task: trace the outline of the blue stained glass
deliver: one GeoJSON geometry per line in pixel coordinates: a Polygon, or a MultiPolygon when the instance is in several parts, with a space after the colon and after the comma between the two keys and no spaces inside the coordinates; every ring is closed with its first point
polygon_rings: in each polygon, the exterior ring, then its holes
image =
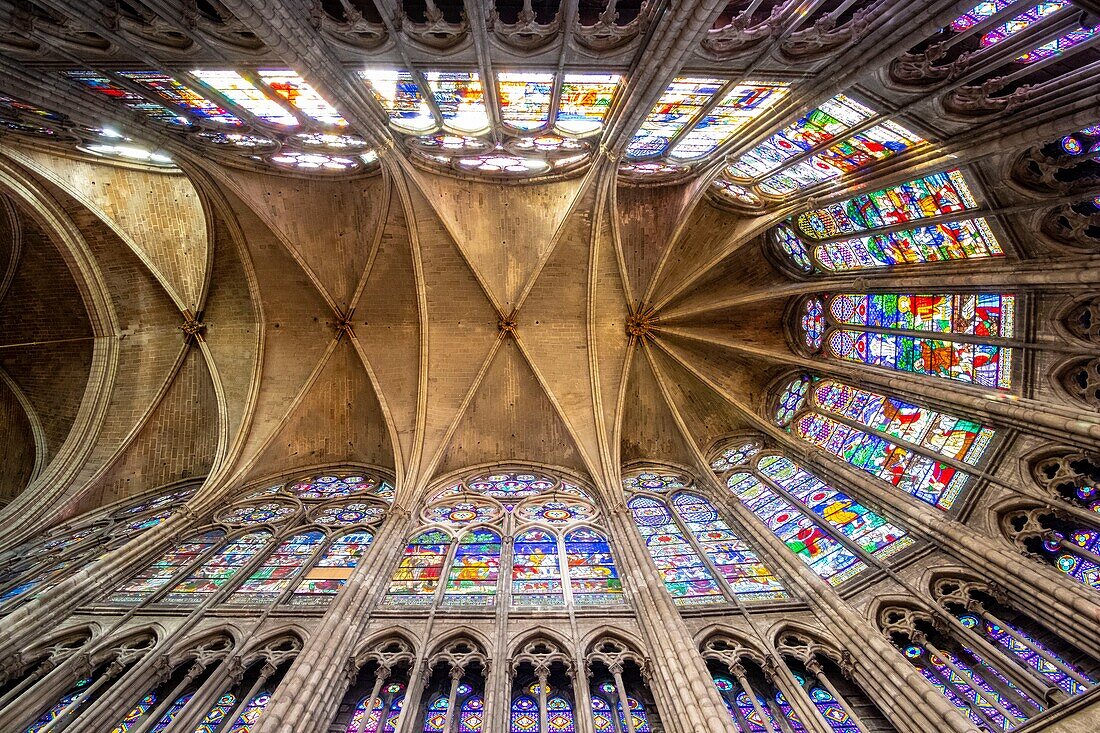
{"type": "Polygon", "coordinates": [[[617,604],[623,602],[623,589],[608,540],[599,532],[582,526],[566,534],[564,542],[573,603],[578,606],[617,604]]]}
{"type": "Polygon", "coordinates": [[[670,594],[678,605],[715,603],[725,601],[722,592],[710,570],[680,531],[666,505],[656,498],[637,496],[628,503],[633,519],[670,594]]]}
{"type": "Polygon", "coordinates": [[[592,707],[594,728],[597,733],[612,733],[614,730],[614,722],[611,713],[611,708],[608,702],[603,698],[597,695],[592,695],[592,707]]]}
{"type": "Polygon", "coordinates": [[[137,703],[127,714],[124,718],[110,733],[127,733],[135,729],[142,721],[144,717],[156,703],[157,698],[154,692],[150,692],[137,703]]]}
{"type": "Polygon", "coordinates": [[[175,700],[171,706],[149,731],[149,733],[162,733],[166,730],[168,726],[193,697],[194,693],[188,692],[175,700]]]}
{"type": "Polygon", "coordinates": [[[532,733],[539,730],[540,716],[537,701],[530,696],[525,695],[514,698],[512,705],[510,719],[510,733],[532,733]]]}
{"type": "Polygon", "coordinates": [[[850,731],[859,731],[858,727],[842,704],[827,690],[821,686],[813,685],[808,692],[809,696],[823,718],[829,725],[835,733],[846,733],[850,731]]]}
{"type": "Polygon", "coordinates": [[[230,692],[222,695],[199,724],[194,733],[215,733],[225,719],[232,711],[237,700],[236,696],[230,692]]]}
{"type": "Polygon", "coordinates": [[[748,726],[746,733],[771,733],[782,729],[774,717],[764,698],[757,696],[757,702],[766,720],[762,720],[748,695],[742,691],[737,694],[735,700],[738,709],[748,726]]]}
{"type": "Polygon", "coordinates": [[[480,695],[473,694],[469,696],[463,704],[460,713],[458,724],[458,733],[481,733],[483,720],[484,704],[480,695]]]}
{"type": "MultiPolygon", "coordinates": [[[[1074,696],[1085,693],[1088,688],[1066,673],[1057,665],[1047,659],[1055,659],[1067,668],[1074,668],[1067,661],[1018,628],[1006,624],[1002,626],[969,614],[960,617],[960,621],[966,626],[981,632],[1006,651],[1020,663],[1036,671],[1070,695],[1074,696]]],[[[1093,686],[1097,683],[1092,679],[1075,669],[1085,679],[1093,686]]]]}
{"type": "Polygon", "coordinates": [[[37,733],[48,725],[61,714],[84,693],[93,680],[89,677],[78,680],[72,688],[54,705],[26,729],[25,733],[37,733]]]}
{"type": "Polygon", "coordinates": [[[270,700],[271,692],[264,691],[257,694],[249,701],[241,713],[228,733],[250,733],[266,708],[270,700]]]}

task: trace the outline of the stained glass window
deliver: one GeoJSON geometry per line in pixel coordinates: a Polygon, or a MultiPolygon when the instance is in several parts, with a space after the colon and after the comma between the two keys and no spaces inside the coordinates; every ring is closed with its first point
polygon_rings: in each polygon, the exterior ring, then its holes
{"type": "Polygon", "coordinates": [[[827,338],[829,353],[836,358],[894,370],[951,379],[1004,390],[1011,386],[1012,348],[991,343],[955,341],[951,337],[960,335],[980,339],[1010,339],[1014,336],[1015,296],[995,293],[960,294],[929,294],[878,293],[836,295],[829,299],[829,315],[840,327],[829,332],[827,338]],[[941,334],[946,338],[930,338],[914,334],[941,334]]]}
{"type": "Polygon", "coordinates": [[[831,141],[852,127],[870,118],[875,114],[872,110],[844,95],[838,95],[820,107],[811,111],[794,123],[776,133],[766,141],[744,155],[727,170],[734,178],[753,179],[771,172],[786,162],[818,146],[831,141]]]}
{"type": "Polygon", "coordinates": [[[478,133],[488,128],[489,124],[481,81],[478,74],[473,72],[431,71],[424,74],[446,125],[455,131],[461,133],[478,133]]]}
{"type": "Polygon", "coordinates": [[[413,134],[427,131],[435,127],[436,121],[430,107],[423,97],[416,81],[408,71],[377,69],[369,69],[360,72],[360,76],[366,83],[378,101],[386,110],[394,127],[413,134]]]}
{"type": "Polygon", "coordinates": [[[228,733],[250,733],[260,718],[270,700],[271,692],[264,691],[258,693],[251,698],[230,729],[228,733]]]}
{"type": "Polygon", "coordinates": [[[239,118],[173,77],[158,71],[122,71],[118,75],[147,87],[163,99],[181,109],[202,119],[230,126],[239,126],[244,123],[239,118]]]}
{"type": "Polygon", "coordinates": [[[252,525],[266,523],[279,522],[292,514],[296,511],[295,507],[289,504],[274,502],[270,502],[259,505],[247,506],[229,510],[219,516],[222,521],[233,524],[252,525]]]}
{"type": "Polygon", "coordinates": [[[540,715],[537,701],[529,695],[520,695],[513,699],[510,716],[510,733],[536,733],[540,726],[540,715]]]}
{"type": "Polygon", "coordinates": [[[801,324],[804,343],[810,350],[815,351],[821,348],[825,325],[824,310],[822,302],[819,298],[807,298],[802,305],[801,324]]]}
{"type": "Polygon", "coordinates": [[[526,503],[517,510],[516,515],[522,521],[540,522],[552,525],[570,524],[588,520],[593,516],[593,509],[588,503],[577,501],[565,501],[557,499],[543,499],[532,502],[526,503]]]}
{"type": "Polygon", "coordinates": [[[761,449],[758,443],[750,441],[724,450],[720,456],[711,462],[711,468],[716,471],[723,471],[728,470],[745,463],[761,449]]]}
{"type": "Polygon", "coordinates": [[[268,70],[262,69],[257,73],[263,81],[279,96],[286,100],[293,107],[312,119],[325,125],[346,126],[347,122],[328,101],[322,98],[318,92],[296,72],[288,70],[268,70]]]}
{"type": "Polygon", "coordinates": [[[461,710],[458,723],[458,733],[481,733],[482,727],[484,707],[483,698],[479,695],[475,694],[469,696],[463,704],[461,710]]]}
{"type": "Polygon", "coordinates": [[[375,698],[369,712],[367,707],[372,701],[365,697],[358,704],[344,733],[396,733],[396,724],[403,706],[405,685],[398,683],[393,683],[386,687],[383,697],[375,698]],[[387,707],[388,700],[388,711],[382,724],[383,709],[387,707]]]}
{"type": "Polygon", "coordinates": [[[381,507],[373,504],[359,503],[351,503],[327,507],[313,516],[315,522],[326,525],[344,525],[367,524],[379,521],[385,515],[385,510],[381,507]]]}
{"type": "Polygon", "coordinates": [[[555,480],[548,476],[532,473],[504,473],[475,478],[467,482],[468,489],[473,492],[499,499],[515,499],[532,496],[548,491],[555,485],[555,480]]]}
{"type": "Polygon", "coordinates": [[[929,653],[921,646],[909,646],[904,653],[923,675],[974,722],[984,729],[991,724],[998,730],[1008,731],[1015,727],[1018,721],[1026,720],[1026,716],[1009,700],[997,691],[981,676],[955,655],[943,651],[947,659],[929,653]],[[1005,710],[1019,720],[1008,720],[997,707],[1005,710]]]}
{"type": "Polygon", "coordinates": [[[674,497],[672,503],[677,513],[702,550],[702,554],[729,585],[730,590],[746,602],[777,600],[783,600],[789,597],[777,578],[760,560],[753,550],[731,530],[710,502],[696,494],[681,492],[674,497]]]}
{"type": "Polygon", "coordinates": [[[669,153],[672,158],[682,160],[693,160],[705,157],[732,137],[735,132],[780,99],[786,92],[785,85],[765,85],[749,83],[737,85],[727,92],[718,104],[709,109],[694,125],[690,131],[680,137],[669,153]]]}
{"type": "MultiPolygon", "coordinates": [[[[627,697],[627,704],[635,732],[636,733],[651,733],[651,728],[645,708],[635,697],[627,697]]],[[[626,714],[621,700],[617,705],[620,724],[622,732],[627,730],[626,714]]]]}
{"type": "Polygon", "coordinates": [[[745,473],[733,473],[726,481],[731,492],[766,525],[769,530],[818,575],[833,585],[837,585],[866,569],[866,564],[822,528],[820,524],[799,511],[793,503],[751,474],[745,473]]]}
{"type": "Polygon", "coordinates": [[[807,509],[823,519],[864,551],[882,560],[913,544],[912,538],[903,530],[844,494],[829,486],[785,457],[770,455],[759,460],[758,467],[762,475],[773,481],[807,509]]]}
{"type": "Polygon", "coordinates": [[[662,493],[686,487],[683,477],[677,474],[652,471],[645,471],[622,479],[624,488],[628,491],[646,491],[656,493],[662,493]]]}
{"type": "Polygon", "coordinates": [[[550,73],[520,72],[499,72],[497,76],[497,86],[503,123],[521,131],[530,131],[540,129],[548,124],[550,111],[554,75],[550,73]]]}
{"type": "Polygon", "coordinates": [[[430,530],[420,534],[407,544],[403,557],[393,576],[387,595],[387,603],[399,605],[431,605],[440,582],[442,571],[451,542],[450,536],[441,530],[430,530]]]}
{"type": "Polygon", "coordinates": [[[984,0],[976,5],[973,9],[960,16],[951,23],[951,30],[961,32],[977,25],[991,16],[1012,6],[1018,0],[984,0]]]}
{"type": "Polygon", "coordinates": [[[468,501],[434,506],[427,510],[426,514],[430,521],[438,522],[455,526],[464,526],[474,522],[484,523],[498,520],[502,515],[500,508],[494,504],[478,501],[468,501]]]}
{"type": "Polygon", "coordinates": [[[1042,548],[1053,557],[1056,568],[1078,582],[1100,590],[1100,531],[1081,527],[1065,536],[1056,532],[1043,542],[1042,548]]]}
{"type": "Polygon", "coordinates": [[[139,603],[167,585],[185,568],[192,564],[220,543],[224,537],[224,531],[214,530],[189,539],[161,555],[158,559],[138,572],[135,576],[118,587],[109,598],[110,602],[130,604],[139,603]]]}
{"type": "Polygon", "coordinates": [[[57,718],[79,698],[83,695],[92,682],[91,676],[78,680],[68,692],[63,696],[48,710],[26,729],[25,733],[37,733],[57,718]]]}
{"type": "Polygon", "coordinates": [[[619,577],[608,540],[601,533],[586,527],[581,527],[567,533],[564,538],[572,601],[577,606],[601,605],[622,602],[622,583],[619,577]]]}
{"type": "Polygon", "coordinates": [[[711,571],[680,530],[665,503],[652,497],[638,496],[627,502],[633,519],[670,594],[677,605],[690,605],[722,602],[724,597],[711,571]]]}
{"type": "Polygon", "coordinates": [[[124,88],[104,75],[90,71],[70,71],[64,73],[68,78],[94,91],[120,103],[127,108],[135,112],[142,114],[155,121],[172,125],[189,125],[190,121],[164,106],[150,101],[139,95],[124,88]]]}
{"type": "Polygon", "coordinates": [[[263,604],[275,601],[290,587],[295,577],[310,560],[324,541],[325,535],[319,531],[311,531],[294,536],[280,543],[264,561],[226,600],[230,603],[263,604]]]}
{"type": "Polygon", "coordinates": [[[458,543],[450,568],[443,598],[444,605],[463,606],[490,606],[494,604],[499,572],[501,537],[494,531],[484,528],[476,528],[463,534],[458,543]]]}
{"type": "Polygon", "coordinates": [[[926,502],[945,510],[951,507],[969,478],[966,473],[914,451],[910,445],[971,465],[978,463],[995,434],[993,430],[977,423],[831,380],[822,380],[811,391],[813,405],[819,410],[805,413],[790,427],[796,435],[868,473],[884,480],[926,502]],[[855,422],[854,426],[841,420],[855,422]]]}
{"type": "Polygon", "coordinates": [[[613,733],[615,728],[610,705],[607,700],[597,695],[592,695],[592,707],[594,728],[597,733],[613,733]]]}
{"type": "Polygon", "coordinates": [[[234,70],[204,70],[200,69],[191,71],[193,76],[260,120],[267,123],[288,128],[298,127],[299,122],[292,113],[234,70]]]}
{"type": "Polygon", "coordinates": [[[555,127],[564,133],[578,135],[586,135],[600,130],[612,102],[616,89],[621,77],[616,74],[565,74],[563,81],[555,127]]]}
{"type": "Polygon", "coordinates": [[[141,723],[143,718],[153,707],[156,704],[157,698],[154,692],[150,692],[141,699],[126,715],[123,719],[110,733],[127,733],[135,729],[141,723]]]}
{"type": "Polygon", "coordinates": [[[197,605],[226,585],[242,567],[250,563],[266,546],[271,537],[270,533],[262,531],[243,535],[231,541],[193,570],[165,596],[166,602],[189,605],[197,605]]]}
{"type": "Polygon", "coordinates": [[[924,142],[922,138],[906,128],[891,121],[887,121],[855,134],[813,155],[795,162],[785,169],[770,175],[758,184],[761,192],[775,196],[787,194],[819,184],[852,172],[871,164],[894,156],[924,142]]]}
{"type": "Polygon", "coordinates": [[[958,169],[934,174],[882,190],[856,196],[798,216],[796,222],[799,229],[810,239],[821,239],[860,233],[872,229],[902,224],[926,218],[953,213],[977,207],[976,200],[958,169]]]}
{"type": "Polygon", "coordinates": [[[176,699],[173,703],[152,728],[149,729],[149,733],[162,733],[166,730],[168,726],[191,700],[194,694],[193,692],[188,692],[176,699]]]}
{"type": "Polygon", "coordinates": [[[231,693],[224,693],[204,717],[197,728],[193,733],[214,733],[225,719],[232,711],[236,703],[236,696],[231,693]]]}
{"type": "Polygon", "coordinates": [[[374,537],[370,532],[354,532],[340,536],[333,540],[319,561],[307,571],[295,590],[291,600],[293,604],[327,603],[343,586],[368,549],[374,537]]]}
{"type": "Polygon", "coordinates": [[[1044,645],[1020,629],[1007,624],[995,623],[972,614],[964,614],[958,617],[963,625],[983,635],[1002,648],[1021,665],[1030,668],[1038,673],[1073,697],[1085,692],[1090,688],[1068,673],[1067,669],[1072,670],[1090,686],[1095,685],[1096,681],[1090,678],[1044,645]]]}
{"type": "Polygon", "coordinates": [[[556,536],[544,530],[534,528],[515,537],[513,545],[512,603],[521,606],[560,606],[564,604],[561,574],[556,536]]]}
{"type": "Polygon", "coordinates": [[[287,488],[290,492],[302,499],[310,500],[339,498],[374,489],[374,493],[386,483],[359,475],[344,476],[328,475],[321,475],[306,481],[300,481],[289,484],[287,488]]]}
{"type": "Polygon", "coordinates": [[[427,706],[425,713],[425,719],[423,729],[423,733],[443,733],[446,723],[446,719],[448,707],[448,697],[445,695],[439,695],[432,703],[427,706]]]}
{"type": "Polygon", "coordinates": [[[1031,64],[1061,55],[1068,50],[1080,44],[1093,38],[1100,30],[1100,26],[1078,28],[1054,40],[1044,44],[1029,52],[1018,57],[1016,61],[1023,64],[1031,64]]]}
{"type": "Polygon", "coordinates": [[[775,240],[786,257],[799,271],[807,273],[814,271],[815,266],[805,245],[800,237],[786,224],[779,224],[774,230],[775,240]]]}
{"type": "MultiPolygon", "coordinates": [[[[836,698],[833,694],[823,687],[815,684],[810,686],[807,692],[811,700],[821,716],[835,733],[846,733],[850,732],[859,733],[860,729],[843,705],[836,698]]],[[[802,682],[797,674],[795,678],[802,682]]]]}
{"type": "Polygon", "coordinates": [[[572,705],[565,697],[558,695],[547,699],[547,725],[548,733],[575,733],[575,723],[572,705]]]}
{"type": "Polygon", "coordinates": [[[804,405],[811,381],[807,375],[800,375],[787,384],[779,398],[775,416],[775,422],[780,425],[787,425],[804,405]]]}
{"type": "Polygon", "coordinates": [[[670,83],[629,144],[627,151],[628,156],[637,158],[657,155],[665,151],[673,138],[682,131],[696,115],[723,86],[723,80],[679,77],[670,83]]]}

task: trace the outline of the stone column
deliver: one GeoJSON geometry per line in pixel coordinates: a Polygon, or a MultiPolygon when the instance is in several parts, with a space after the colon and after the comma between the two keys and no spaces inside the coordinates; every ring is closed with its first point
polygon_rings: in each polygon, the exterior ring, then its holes
{"type": "Polygon", "coordinates": [[[613,664],[610,669],[614,679],[619,705],[623,711],[623,717],[625,721],[626,733],[636,733],[631,709],[629,703],[629,696],[622,677],[622,673],[623,667],[619,664],[613,664]]]}
{"type": "Polygon", "coordinates": [[[797,439],[783,434],[789,452],[802,455],[802,462],[823,480],[851,494],[889,518],[895,519],[903,526],[936,540],[936,544],[989,581],[995,582],[1027,607],[1044,609],[1042,622],[1094,657],[1100,657],[1100,638],[1090,631],[1100,624],[1100,602],[1093,591],[1075,582],[1048,565],[1030,560],[1009,546],[948,517],[945,513],[856,469],[845,462],[812,449],[797,439]]]}
{"type": "Polygon", "coordinates": [[[807,672],[812,675],[821,686],[830,693],[861,733],[869,733],[870,730],[857,714],[854,709],[835,687],[826,674],[822,666],[815,658],[810,658],[805,665],[807,672]]]}
{"type": "Polygon", "coordinates": [[[539,710],[539,733],[547,733],[548,729],[547,692],[547,687],[549,674],[549,670],[545,667],[540,666],[536,671],[539,687],[539,696],[538,700],[539,710]]]}
{"type": "Polygon", "coordinates": [[[749,700],[755,712],[761,721],[761,725],[764,729],[765,733],[782,733],[776,730],[771,723],[771,715],[760,704],[759,699],[748,680],[745,668],[739,663],[730,665],[730,670],[737,680],[743,691],[749,700]]]}
{"type": "Polygon", "coordinates": [[[671,709],[662,711],[662,717],[670,731],[680,730],[702,733],[728,733],[728,716],[693,640],[655,568],[626,507],[620,504],[607,513],[608,530],[617,550],[615,557],[620,573],[624,577],[653,658],[652,663],[654,681],[665,693],[671,709]]]}
{"type": "Polygon", "coordinates": [[[168,711],[179,697],[184,694],[187,689],[206,669],[206,665],[197,661],[190,667],[182,680],[168,692],[132,733],[147,733],[168,711]]]}
{"type": "MultiPolygon", "coordinates": [[[[350,658],[369,619],[369,611],[377,601],[401,553],[412,518],[407,510],[394,506],[365,556],[351,574],[346,585],[331,603],[323,618],[306,642],[285,676],[280,688],[284,693],[277,691],[253,733],[323,733],[335,715],[345,690],[340,675],[331,674],[333,667],[343,667],[343,661],[350,658]],[[310,695],[297,694],[302,690],[310,690],[310,695]]],[[[412,703],[413,678],[410,678],[410,689],[405,701],[412,703]]],[[[409,717],[403,712],[402,720],[409,717]]]]}
{"type": "Polygon", "coordinates": [[[452,729],[455,727],[456,713],[455,707],[457,700],[457,693],[464,671],[461,667],[454,666],[450,670],[449,674],[450,680],[450,686],[448,696],[448,704],[443,729],[443,733],[452,733],[452,729]]]}
{"type": "Polygon", "coordinates": [[[852,674],[869,697],[904,733],[924,733],[929,730],[948,731],[955,733],[978,733],[978,729],[935,689],[871,623],[837,594],[836,590],[814,573],[762,524],[758,518],[731,496],[717,487],[709,469],[702,484],[711,486],[714,494],[724,497],[725,505],[743,529],[749,542],[772,570],[793,581],[787,585],[789,590],[797,589],[822,623],[833,628],[835,637],[852,659],[852,674]]]}

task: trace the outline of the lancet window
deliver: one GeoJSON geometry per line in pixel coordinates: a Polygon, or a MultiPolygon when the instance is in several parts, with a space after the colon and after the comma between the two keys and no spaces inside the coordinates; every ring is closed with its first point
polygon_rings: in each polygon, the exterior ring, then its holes
{"type": "MultiPolygon", "coordinates": [[[[1066,694],[1057,684],[1013,653],[1004,654],[995,639],[979,628],[983,623],[973,614],[962,614],[946,625],[926,612],[898,606],[882,608],[879,614],[880,626],[921,674],[980,729],[990,731],[1010,731],[1051,707],[1051,701],[1066,699],[1066,694]]],[[[994,634],[1009,631],[1004,627],[996,627],[994,634]]]]}
{"type": "Polygon", "coordinates": [[[826,357],[876,368],[954,380],[983,387],[1007,390],[1012,386],[1014,348],[1009,344],[1015,335],[1016,297],[1009,293],[840,293],[806,298],[798,310],[801,349],[813,352],[824,351],[826,357]]]}
{"type": "Polygon", "coordinates": [[[392,485],[382,478],[357,474],[328,474],[278,484],[250,492],[240,501],[217,515],[213,524],[172,547],[109,594],[108,602],[124,605],[153,603],[193,606],[215,599],[231,604],[262,605],[277,603],[296,605],[324,605],[341,589],[366,553],[393,497],[392,485]]]}
{"type": "Polygon", "coordinates": [[[572,666],[568,658],[554,643],[540,640],[536,640],[526,644],[513,660],[513,677],[508,728],[509,733],[574,733],[577,729],[577,713],[572,682],[572,666]]]}
{"type": "Polygon", "coordinates": [[[396,733],[409,691],[407,685],[415,655],[410,644],[403,638],[388,637],[373,643],[367,651],[354,659],[358,672],[330,729],[351,733],[396,733]]]}
{"type": "Polygon", "coordinates": [[[724,455],[715,460],[716,472],[729,490],[743,506],[753,512],[766,527],[818,575],[833,585],[838,585],[914,544],[913,538],[903,529],[834,488],[786,457],[761,451],[760,443],[748,441],[737,451],[744,463],[733,467],[724,455]]]}
{"type": "Polygon", "coordinates": [[[1006,512],[1002,517],[1002,528],[1007,538],[1027,554],[1047,562],[1073,580],[1093,589],[1100,589],[1100,532],[1095,523],[1088,524],[1073,517],[1060,516],[1058,512],[1044,507],[1033,507],[1006,512]]]}
{"type": "Polygon", "coordinates": [[[423,697],[420,732],[425,733],[482,733],[484,720],[486,659],[483,650],[472,642],[460,638],[451,642],[447,646],[431,656],[428,661],[429,676],[423,697]]]}
{"type": "Polygon", "coordinates": [[[120,640],[109,647],[92,651],[89,655],[83,673],[69,676],[69,682],[63,683],[52,702],[43,704],[36,688],[30,688],[14,701],[15,709],[24,714],[25,719],[18,729],[26,733],[35,733],[67,724],[85,713],[94,702],[104,696],[115,682],[144,657],[155,645],[156,639],[148,633],[139,633],[120,640]]]}
{"type": "Polygon", "coordinates": [[[50,531],[45,539],[26,542],[5,554],[3,561],[5,568],[0,575],[0,612],[11,611],[19,602],[29,600],[68,576],[72,569],[93,563],[138,535],[166,520],[195,491],[195,485],[177,488],[166,492],[162,490],[136,500],[130,500],[117,507],[94,511],[50,531]]]}
{"type": "Polygon", "coordinates": [[[182,136],[184,142],[237,155],[253,161],[261,160],[274,167],[325,173],[356,172],[375,165],[377,157],[365,140],[347,133],[348,123],[298,72],[285,69],[196,69],[169,73],[158,70],[99,71],[73,70],[63,72],[64,78],[130,113],[135,113],[182,136]]]}
{"type": "Polygon", "coordinates": [[[620,74],[541,71],[497,71],[494,94],[487,94],[478,70],[411,70],[373,67],[360,72],[360,77],[386,112],[392,129],[407,136],[405,141],[417,160],[462,171],[502,176],[528,176],[569,169],[589,157],[614,100],[621,78],[620,74]],[[492,120],[500,119],[500,129],[495,132],[504,138],[499,144],[493,142],[492,120]],[[495,100],[496,111],[488,106],[495,100]]]}
{"type": "Polygon", "coordinates": [[[781,582],[761,561],[753,549],[734,532],[709,499],[696,490],[689,490],[690,482],[685,476],[675,472],[655,469],[628,472],[622,483],[629,496],[627,506],[657,569],[675,603],[682,606],[728,602],[735,596],[742,602],[778,601],[787,599],[788,595],[781,582]]]}
{"type": "Polygon", "coordinates": [[[983,582],[946,576],[936,581],[933,588],[933,597],[975,637],[982,639],[1004,659],[1015,665],[1017,673],[1044,688],[1055,701],[1083,694],[1097,685],[1096,673],[1100,670],[1100,664],[1013,608],[1007,595],[995,587],[983,582]],[[1069,654],[1075,655],[1076,659],[1068,659],[1069,654]]]}
{"type": "Polygon", "coordinates": [[[725,170],[716,182],[718,190],[725,190],[730,182],[769,197],[782,197],[840,177],[923,144],[924,140],[905,126],[876,114],[873,110],[849,95],[839,94],[776,133],[765,141],[743,155],[725,170]]]}
{"type": "Polygon", "coordinates": [[[656,709],[644,680],[644,669],[635,651],[615,639],[605,638],[596,642],[585,658],[591,671],[589,692],[591,701],[593,726],[596,733],[648,733],[661,729],[656,709]]]}
{"type": "Polygon", "coordinates": [[[929,504],[945,510],[954,504],[971,477],[963,468],[978,465],[995,435],[994,430],[982,424],[834,380],[799,375],[788,381],[777,398],[774,417],[775,422],[803,440],[929,504]]]}
{"type": "Polygon", "coordinates": [[[955,260],[1003,256],[1004,251],[986,218],[981,216],[977,199],[962,172],[956,169],[927,176],[875,192],[859,195],[818,209],[806,211],[775,227],[771,234],[773,243],[798,271],[807,274],[815,272],[840,272],[955,260]]]}
{"type": "Polygon", "coordinates": [[[507,602],[516,607],[557,607],[614,604],[623,603],[622,587],[606,533],[600,526],[599,510],[590,493],[571,483],[542,473],[504,472],[467,478],[435,492],[421,513],[421,526],[409,540],[386,594],[385,604],[403,606],[484,607],[496,605],[501,586],[502,554],[510,544],[510,565],[505,565],[507,602]]]}
{"type": "Polygon", "coordinates": [[[845,656],[837,651],[834,644],[820,642],[799,631],[787,631],[780,635],[776,647],[783,662],[788,669],[797,687],[791,692],[792,697],[799,696],[810,704],[820,718],[835,733],[864,733],[868,731],[891,731],[896,730],[881,709],[873,703],[860,687],[849,678],[849,670],[844,662],[845,656]]]}

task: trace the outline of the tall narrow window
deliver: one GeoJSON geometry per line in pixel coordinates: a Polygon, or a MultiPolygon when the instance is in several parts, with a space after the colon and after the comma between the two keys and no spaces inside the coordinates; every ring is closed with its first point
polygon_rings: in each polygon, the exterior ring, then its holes
{"type": "Polygon", "coordinates": [[[588,606],[622,602],[623,590],[608,540],[600,533],[586,527],[580,527],[566,534],[564,540],[570,587],[573,603],[579,606],[588,606]]]}
{"type": "Polygon", "coordinates": [[[183,569],[191,565],[221,542],[225,533],[220,530],[213,530],[192,538],[166,552],[132,578],[121,585],[110,595],[109,600],[115,603],[136,604],[141,602],[169,584],[183,569]]]}
{"type": "Polygon", "coordinates": [[[153,708],[157,701],[157,695],[151,692],[144,696],[126,715],[123,719],[110,733],[129,733],[129,731],[135,730],[141,723],[146,714],[153,708]]]}
{"type": "Polygon", "coordinates": [[[273,602],[289,589],[295,577],[319,549],[324,540],[324,534],[318,530],[294,536],[280,543],[271,554],[266,557],[262,565],[253,572],[226,600],[230,603],[255,604],[264,604],[273,602]]]}
{"type": "Polygon", "coordinates": [[[940,456],[971,465],[978,464],[995,434],[993,430],[978,423],[832,380],[814,381],[807,398],[801,398],[793,405],[787,404],[786,397],[796,386],[805,384],[805,377],[799,375],[783,391],[783,401],[777,409],[776,421],[802,439],[934,506],[944,509],[951,507],[970,478],[968,474],[935,458],[940,456]]]}
{"type": "Polygon", "coordinates": [[[782,600],[789,598],[781,583],[761,562],[755,552],[731,530],[708,500],[696,494],[681,491],[673,499],[673,506],[702,550],[704,555],[729,585],[730,589],[744,601],[782,600]]]}
{"type": "Polygon", "coordinates": [[[333,540],[319,561],[307,571],[295,590],[290,602],[294,604],[326,604],[343,586],[368,549],[374,537],[370,532],[354,532],[340,536],[333,540]]]}
{"type": "Polygon", "coordinates": [[[441,578],[441,574],[451,543],[451,536],[440,530],[431,530],[419,534],[407,544],[401,561],[393,576],[387,595],[387,603],[402,605],[432,605],[441,578]]]}
{"type": "MultiPolygon", "coordinates": [[[[801,325],[805,346],[813,352],[823,340],[829,357],[891,370],[954,380],[991,388],[1008,389],[1011,385],[1013,349],[1004,342],[1014,337],[1015,296],[997,293],[951,294],[870,293],[829,295],[823,314],[827,333],[820,337],[821,318],[808,324],[803,317],[801,325]]],[[[815,297],[806,300],[807,308],[819,302],[815,297]]]]}
{"type": "Polygon", "coordinates": [[[712,572],[678,527],[664,502],[654,498],[639,496],[630,500],[628,505],[636,525],[665,584],[666,588],[678,605],[689,605],[722,602],[724,598],[712,572]]]}
{"type": "Polygon", "coordinates": [[[228,733],[250,733],[259,720],[270,701],[272,692],[262,690],[250,699],[233,724],[228,733]]]}
{"type": "Polygon", "coordinates": [[[443,604],[461,606],[490,606],[494,604],[499,573],[501,538],[497,532],[483,528],[477,528],[466,532],[460,539],[451,565],[444,594],[443,604]]]}
{"type": "Polygon", "coordinates": [[[194,569],[165,596],[166,602],[185,605],[198,605],[225,586],[242,567],[250,563],[266,546],[271,537],[270,532],[260,531],[241,536],[231,541],[216,553],[194,569]]]}
{"type": "Polygon", "coordinates": [[[533,529],[518,535],[513,542],[512,597],[512,603],[518,605],[559,606],[565,604],[559,562],[557,538],[554,534],[540,529],[533,529]]]}

